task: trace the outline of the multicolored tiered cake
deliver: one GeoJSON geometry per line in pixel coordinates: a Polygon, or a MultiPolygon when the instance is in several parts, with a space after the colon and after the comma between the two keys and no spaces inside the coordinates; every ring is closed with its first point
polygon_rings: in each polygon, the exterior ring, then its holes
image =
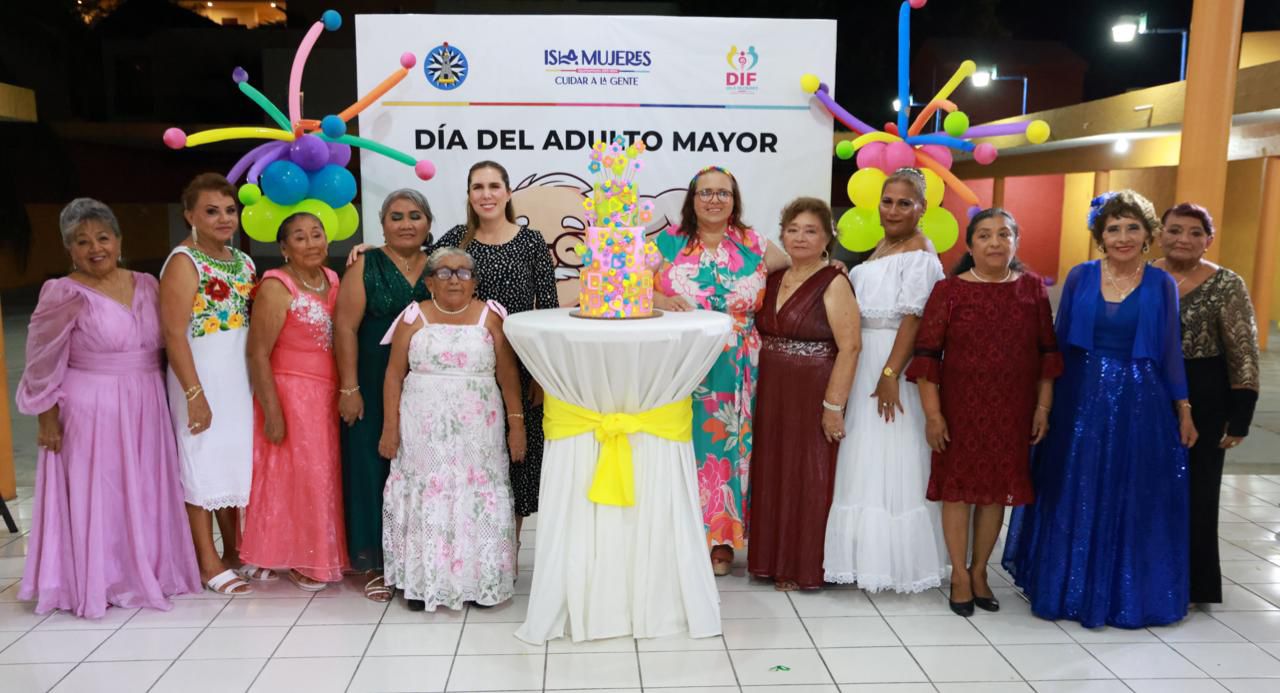
{"type": "Polygon", "coordinates": [[[591,196],[584,201],[588,226],[584,243],[575,248],[582,263],[580,274],[579,317],[613,319],[645,318],[653,316],[653,274],[661,266],[662,258],[655,244],[645,240],[644,224],[652,218],[653,202],[640,200],[634,178],[641,166],[638,156],[645,150],[642,140],[628,146],[624,138],[618,137],[611,143],[597,142],[592,149],[588,170],[597,177],[591,196]]]}

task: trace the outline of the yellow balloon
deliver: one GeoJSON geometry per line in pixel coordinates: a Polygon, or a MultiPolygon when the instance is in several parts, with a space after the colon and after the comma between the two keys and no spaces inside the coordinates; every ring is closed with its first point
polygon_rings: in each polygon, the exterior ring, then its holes
{"type": "Polygon", "coordinates": [[[937,173],[930,169],[924,167],[923,174],[926,184],[926,201],[929,208],[939,207],[942,203],[943,196],[945,191],[945,184],[937,173]]]}
{"type": "Polygon", "coordinates": [[[852,252],[864,252],[873,248],[884,236],[884,232],[879,220],[878,210],[874,209],[856,207],[846,211],[840,218],[837,224],[837,238],[841,245],[852,252]]]}
{"type": "Polygon", "coordinates": [[[925,236],[929,238],[938,253],[945,252],[955,245],[959,234],[958,222],[949,210],[939,206],[930,208],[922,215],[920,225],[925,236]]]}
{"type": "Polygon", "coordinates": [[[271,139],[285,141],[294,141],[295,137],[292,132],[273,128],[244,126],[242,127],[221,128],[195,133],[187,136],[184,146],[191,147],[232,139],[271,139]]]}
{"type": "Polygon", "coordinates": [[[1025,134],[1029,142],[1033,144],[1040,144],[1046,141],[1050,136],[1051,132],[1048,123],[1042,120],[1035,120],[1030,123],[1026,129],[1025,134]]]}
{"type": "Polygon", "coordinates": [[[271,243],[276,241],[280,223],[291,213],[291,209],[280,205],[262,195],[254,204],[246,205],[241,214],[241,223],[247,235],[254,240],[265,243],[271,243]]]}
{"type": "Polygon", "coordinates": [[[359,214],[353,203],[348,204],[334,210],[337,216],[338,226],[336,233],[332,234],[332,241],[340,241],[351,237],[356,231],[359,225],[359,214]]]}
{"type": "Polygon", "coordinates": [[[878,169],[870,168],[857,170],[850,178],[847,185],[847,193],[854,206],[874,211],[878,206],[884,183],[887,177],[885,173],[878,169]]]}
{"type": "Polygon", "coordinates": [[[818,90],[820,86],[820,80],[816,75],[810,74],[804,74],[801,79],[801,87],[804,92],[812,94],[818,90]]]}
{"type": "Polygon", "coordinates": [[[338,216],[333,207],[318,199],[308,198],[297,203],[290,208],[289,214],[304,212],[314,215],[319,219],[329,241],[333,240],[338,235],[340,226],[338,216]]]}

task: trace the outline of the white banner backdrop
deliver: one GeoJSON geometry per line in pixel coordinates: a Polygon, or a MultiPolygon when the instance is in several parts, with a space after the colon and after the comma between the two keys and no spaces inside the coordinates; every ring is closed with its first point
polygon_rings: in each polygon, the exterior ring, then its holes
{"type": "Polygon", "coordinates": [[[509,170],[519,220],[542,232],[556,261],[562,304],[576,302],[578,261],[572,249],[582,238],[582,202],[593,180],[586,167],[591,143],[618,135],[643,139],[648,147],[637,181],[641,195],[655,199],[656,213],[647,230],[652,234],[677,222],[688,181],[700,169],[713,164],[730,169],[742,187],[744,220],[774,239],[782,206],[801,194],[827,199],[831,188],[832,118],[799,87],[800,76],[809,72],[835,79],[836,22],[828,20],[581,16],[356,15],[357,89],[366,94],[398,67],[401,53],[412,52],[418,60],[410,75],[359,116],[359,134],[436,163],[437,175],[429,182],[418,181],[411,168],[375,154],[360,153],[362,226],[365,242],[381,244],[382,234],[377,214],[384,195],[402,186],[422,190],[432,205],[437,236],[465,219],[467,170],[477,161],[493,159],[509,170]]]}

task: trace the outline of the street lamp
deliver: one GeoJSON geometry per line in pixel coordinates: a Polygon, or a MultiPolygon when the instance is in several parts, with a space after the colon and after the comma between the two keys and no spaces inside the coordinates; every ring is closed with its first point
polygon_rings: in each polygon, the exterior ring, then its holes
{"type": "Polygon", "coordinates": [[[1180,68],[1179,77],[1180,81],[1186,80],[1186,66],[1189,31],[1185,29],[1166,29],[1152,28],[1147,25],[1147,14],[1143,13],[1136,16],[1130,15],[1122,16],[1111,28],[1113,41],[1117,43],[1132,43],[1137,35],[1146,34],[1181,34],[1180,68]]]}
{"type": "Polygon", "coordinates": [[[1029,79],[1025,76],[1017,75],[1008,75],[1000,76],[995,65],[987,69],[977,69],[970,78],[974,87],[981,88],[985,88],[993,81],[1022,81],[1022,91],[1021,112],[1023,116],[1027,113],[1027,96],[1029,79]]]}

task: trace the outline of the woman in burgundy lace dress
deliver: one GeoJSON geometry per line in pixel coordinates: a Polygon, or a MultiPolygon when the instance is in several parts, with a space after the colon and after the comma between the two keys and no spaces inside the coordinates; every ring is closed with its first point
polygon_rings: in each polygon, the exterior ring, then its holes
{"type": "Polygon", "coordinates": [[[954,275],[936,284],[926,305],[907,379],[918,384],[926,420],[926,436],[933,453],[927,499],[943,502],[942,525],[951,565],[951,609],[962,617],[972,615],[975,605],[991,612],[1000,608],[987,582],[987,563],[1002,526],[1004,506],[1022,505],[1033,501],[1028,449],[1046,435],[1052,396],[1052,380],[1062,371],[1047,294],[1039,277],[1025,271],[1015,257],[1019,227],[1010,213],[993,207],[974,216],[966,230],[967,253],[955,269],[954,275]],[[973,561],[966,570],[972,508],[973,561]]]}
{"type": "Polygon", "coordinates": [[[822,587],[825,529],[833,490],[838,444],[844,435],[843,409],[851,387],[861,342],[857,304],[846,276],[828,261],[833,237],[832,214],[824,201],[801,197],[788,204],[782,214],[782,243],[793,263],[785,272],[770,273],[757,323],[762,337],[755,418],[754,449],[750,483],[752,502],[748,571],[754,576],[774,579],[777,590],[813,589],[822,587]]]}

